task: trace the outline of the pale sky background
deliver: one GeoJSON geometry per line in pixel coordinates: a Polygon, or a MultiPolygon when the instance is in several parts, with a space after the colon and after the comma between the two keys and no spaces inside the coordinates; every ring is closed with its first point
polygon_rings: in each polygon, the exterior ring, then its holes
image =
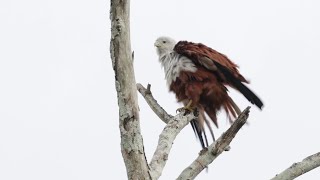
{"type": "MultiPolygon", "coordinates": [[[[0,180],[81,180],[126,179],[126,173],[120,150],[120,135],[118,127],[118,110],[114,80],[114,75],[109,54],[110,32],[109,9],[110,2],[102,0],[0,0],[0,180]]],[[[131,30],[132,48],[135,52],[135,63],[136,81],[146,85],[151,82],[153,95],[168,112],[173,114],[180,105],[176,103],[174,95],[168,92],[163,72],[157,58],[153,43],[158,36],[165,35],[170,36],[177,40],[186,40],[204,43],[227,55],[240,66],[241,73],[251,81],[250,87],[263,99],[265,106],[262,112],[253,106],[250,114],[249,125],[242,128],[231,145],[231,151],[224,153],[210,165],[208,173],[203,172],[197,178],[201,180],[218,179],[224,180],[237,179],[269,179],[295,162],[320,151],[319,87],[320,33],[320,2],[316,0],[272,0],[266,1],[244,0],[215,1],[209,0],[161,0],[157,1],[142,0],[131,2],[131,30]]],[[[196,141],[192,129],[188,125],[176,139],[161,180],[175,179],[185,167],[193,161],[200,149],[200,144],[196,141]]],[[[164,126],[139,94],[141,126],[147,158],[150,159],[156,146],[159,134],[164,126]]],[[[242,109],[250,104],[240,93],[231,90],[231,96],[242,109]]],[[[219,118],[221,128],[214,130],[217,137],[230,126],[222,112],[219,118]]],[[[320,167],[302,176],[299,180],[315,180],[320,178],[320,167]]]]}

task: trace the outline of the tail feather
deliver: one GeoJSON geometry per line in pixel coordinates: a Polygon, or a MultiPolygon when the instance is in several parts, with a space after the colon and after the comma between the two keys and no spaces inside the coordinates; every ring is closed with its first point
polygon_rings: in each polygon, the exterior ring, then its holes
{"type": "Polygon", "coordinates": [[[209,121],[205,116],[205,112],[203,108],[198,108],[199,113],[198,118],[191,121],[190,123],[193,130],[197,138],[200,142],[202,148],[205,148],[209,146],[207,136],[204,127],[204,123],[207,126],[213,139],[214,142],[215,140],[215,139],[211,125],[209,121]]]}
{"type": "Polygon", "coordinates": [[[253,104],[262,109],[263,105],[263,103],[257,95],[256,95],[246,86],[242,83],[240,79],[236,78],[227,68],[218,63],[215,63],[216,67],[217,65],[219,69],[225,77],[231,84],[233,86],[243,94],[247,99],[249,101],[253,104]]]}
{"type": "Polygon", "coordinates": [[[241,110],[240,109],[235,103],[231,97],[229,97],[229,101],[235,112],[236,112],[238,116],[241,114],[241,110]]]}
{"type": "Polygon", "coordinates": [[[215,141],[215,137],[213,132],[212,127],[208,119],[206,118],[205,117],[205,122],[208,128],[213,139],[213,141],[215,141]]]}
{"type": "Polygon", "coordinates": [[[229,102],[226,102],[223,106],[225,111],[230,123],[233,123],[233,121],[236,117],[236,115],[235,111],[229,102]]]}
{"type": "MultiPolygon", "coordinates": [[[[198,108],[199,114],[197,119],[193,119],[190,123],[193,130],[202,147],[203,148],[208,147],[208,142],[205,130],[204,127],[204,123],[207,126],[213,139],[214,142],[216,140],[215,139],[211,124],[209,120],[205,117],[205,113],[209,116],[213,123],[218,127],[217,116],[216,117],[217,108],[216,110],[214,106],[206,106],[203,108],[198,108]]],[[[236,104],[234,103],[230,97],[229,96],[227,100],[222,106],[226,112],[226,113],[229,118],[230,123],[232,123],[234,118],[236,118],[237,114],[240,114],[240,110],[236,104]]]]}
{"type": "Polygon", "coordinates": [[[210,118],[217,128],[219,127],[218,124],[216,115],[216,111],[214,107],[207,107],[209,106],[205,107],[205,111],[210,118]]]}
{"type": "Polygon", "coordinates": [[[203,128],[199,125],[199,124],[197,120],[198,119],[193,119],[195,120],[190,121],[190,123],[194,132],[196,136],[199,140],[202,148],[204,148],[208,146],[208,143],[205,131],[201,129],[203,128]]]}
{"type": "Polygon", "coordinates": [[[262,109],[263,105],[263,103],[260,99],[260,98],[255,95],[252,91],[241,82],[240,81],[236,81],[235,80],[234,85],[238,91],[239,90],[247,99],[247,100],[261,109],[262,109]]]}

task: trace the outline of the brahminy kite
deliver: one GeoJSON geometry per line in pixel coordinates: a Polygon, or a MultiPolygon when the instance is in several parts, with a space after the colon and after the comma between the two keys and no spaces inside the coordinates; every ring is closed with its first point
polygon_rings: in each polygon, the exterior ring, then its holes
{"type": "Polygon", "coordinates": [[[248,83],[248,81],[239,73],[237,65],[231,61],[228,57],[205,45],[200,43],[196,43],[185,41],[179,41],[178,43],[170,37],[159,37],[154,44],[156,48],[159,60],[164,69],[166,81],[170,91],[174,92],[178,102],[182,102],[184,105],[183,109],[190,111],[196,110],[198,113],[198,118],[190,122],[193,129],[201,144],[202,148],[209,146],[204,128],[204,124],[207,125],[214,140],[214,138],[211,126],[205,115],[206,113],[214,124],[218,128],[217,113],[222,107],[224,109],[231,122],[241,113],[239,108],[228,94],[228,87],[234,88],[244,95],[251,103],[262,109],[263,103],[258,96],[253,93],[244,83],[248,83]]]}

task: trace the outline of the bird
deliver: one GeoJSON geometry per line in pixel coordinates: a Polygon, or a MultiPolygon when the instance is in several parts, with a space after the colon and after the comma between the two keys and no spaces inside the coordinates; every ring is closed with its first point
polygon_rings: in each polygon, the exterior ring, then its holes
{"type": "Polygon", "coordinates": [[[177,101],[183,103],[184,107],[178,109],[178,111],[184,110],[190,112],[197,112],[197,118],[190,121],[191,126],[203,149],[209,146],[204,126],[207,125],[214,142],[215,138],[209,118],[218,129],[217,113],[223,108],[231,124],[241,112],[240,108],[236,104],[228,94],[228,88],[232,88],[240,92],[250,102],[262,110],[263,104],[262,100],[244,84],[249,84],[249,81],[241,75],[238,69],[238,65],[233,62],[225,55],[201,43],[197,43],[186,41],[180,41],[176,42],[173,38],[165,36],[158,37],[154,44],[158,57],[158,59],[164,70],[165,78],[169,91],[173,92],[176,96],[177,101]]]}

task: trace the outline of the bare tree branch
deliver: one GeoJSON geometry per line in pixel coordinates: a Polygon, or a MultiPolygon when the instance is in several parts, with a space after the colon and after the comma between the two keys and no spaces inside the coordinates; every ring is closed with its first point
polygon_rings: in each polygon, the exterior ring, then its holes
{"type": "Polygon", "coordinates": [[[128,179],[132,180],[141,179],[151,179],[149,172],[148,165],[145,156],[142,136],[140,130],[139,112],[138,108],[137,93],[132,59],[130,39],[130,0],[111,0],[110,18],[111,22],[111,32],[110,51],[113,68],[115,72],[115,81],[118,98],[119,112],[119,123],[121,138],[121,148],[122,154],[126,167],[128,179]]]}
{"type": "MultiPolygon", "coordinates": [[[[157,102],[153,97],[150,90],[150,84],[147,89],[140,84],[136,84],[139,91],[145,99],[151,108],[164,122],[168,122],[167,126],[164,129],[159,138],[158,146],[151,161],[150,165],[150,173],[153,179],[158,179],[160,176],[167,160],[173,142],[177,135],[181,130],[184,127],[193,119],[196,118],[191,113],[184,117],[181,113],[172,118],[168,118],[172,115],[167,114],[165,111],[157,102]]],[[[208,147],[208,149],[201,151],[199,157],[187,168],[182,172],[178,179],[193,179],[205,168],[218,156],[226,149],[228,148],[230,143],[234,137],[241,127],[245,124],[248,117],[250,107],[247,107],[239,116],[229,129],[215,142],[208,147]]]]}
{"type": "Polygon", "coordinates": [[[158,144],[155,152],[149,165],[150,169],[150,172],[152,179],[157,179],[160,177],[164,167],[168,159],[169,154],[172,147],[173,142],[179,133],[191,120],[197,118],[191,113],[184,115],[185,111],[180,113],[175,116],[168,114],[157,102],[152,95],[150,88],[152,87],[149,83],[146,89],[140,84],[138,82],[137,86],[138,90],[145,99],[148,104],[152,110],[156,113],[161,120],[167,124],[163,130],[159,137],[158,144]]]}
{"type": "Polygon", "coordinates": [[[217,140],[208,147],[208,149],[202,150],[199,155],[193,163],[185,169],[183,171],[177,179],[180,180],[189,180],[193,179],[205,168],[211,163],[223,152],[233,139],[239,130],[246,122],[249,115],[249,111],[250,107],[247,107],[239,116],[237,119],[226,132],[221,135],[217,140]]]}
{"type": "MultiPolygon", "coordinates": [[[[130,35],[130,0],[111,0],[110,16],[111,24],[111,32],[110,51],[113,68],[115,72],[115,81],[118,98],[119,112],[119,123],[121,138],[121,149],[123,158],[126,166],[128,179],[133,180],[139,179],[143,180],[156,179],[160,177],[167,160],[174,140],[179,133],[191,120],[197,118],[191,113],[185,116],[183,111],[174,117],[168,114],[157,102],[153,97],[150,90],[150,83],[146,89],[140,84],[136,85],[135,80],[133,65],[134,52],[131,52],[130,35]],[[149,165],[148,164],[145,155],[142,136],[140,130],[139,111],[137,97],[137,88],[143,96],[151,108],[158,116],[161,120],[167,124],[159,137],[158,145],[156,150],[149,165]]],[[[227,131],[206,149],[202,150],[196,160],[182,172],[178,178],[180,180],[193,179],[227,148],[241,127],[245,124],[248,117],[250,107],[247,107],[239,116],[227,131]]],[[[320,166],[320,152],[306,158],[302,161],[293,165],[272,179],[273,180],[293,179],[315,168],[320,166]]]]}
{"type": "Polygon", "coordinates": [[[154,112],[161,120],[167,124],[169,121],[173,116],[167,113],[157,102],[152,95],[151,90],[150,91],[151,86],[152,85],[148,84],[147,89],[140,84],[138,82],[137,87],[138,91],[140,92],[142,96],[143,96],[150,107],[154,112]]]}
{"type": "Polygon", "coordinates": [[[282,172],[279,174],[278,174],[273,178],[270,180],[290,180],[294,179],[299,176],[308,172],[311,170],[320,166],[320,152],[317,153],[310,156],[309,156],[301,161],[302,162],[295,163],[287,169],[282,172]]]}
{"type": "Polygon", "coordinates": [[[160,177],[164,167],[168,159],[169,154],[172,147],[173,142],[179,133],[191,120],[197,118],[192,114],[194,113],[190,113],[184,116],[184,112],[182,112],[170,119],[168,123],[163,130],[159,137],[158,144],[158,145],[150,163],[150,173],[152,177],[152,179],[157,179],[160,177]]]}

